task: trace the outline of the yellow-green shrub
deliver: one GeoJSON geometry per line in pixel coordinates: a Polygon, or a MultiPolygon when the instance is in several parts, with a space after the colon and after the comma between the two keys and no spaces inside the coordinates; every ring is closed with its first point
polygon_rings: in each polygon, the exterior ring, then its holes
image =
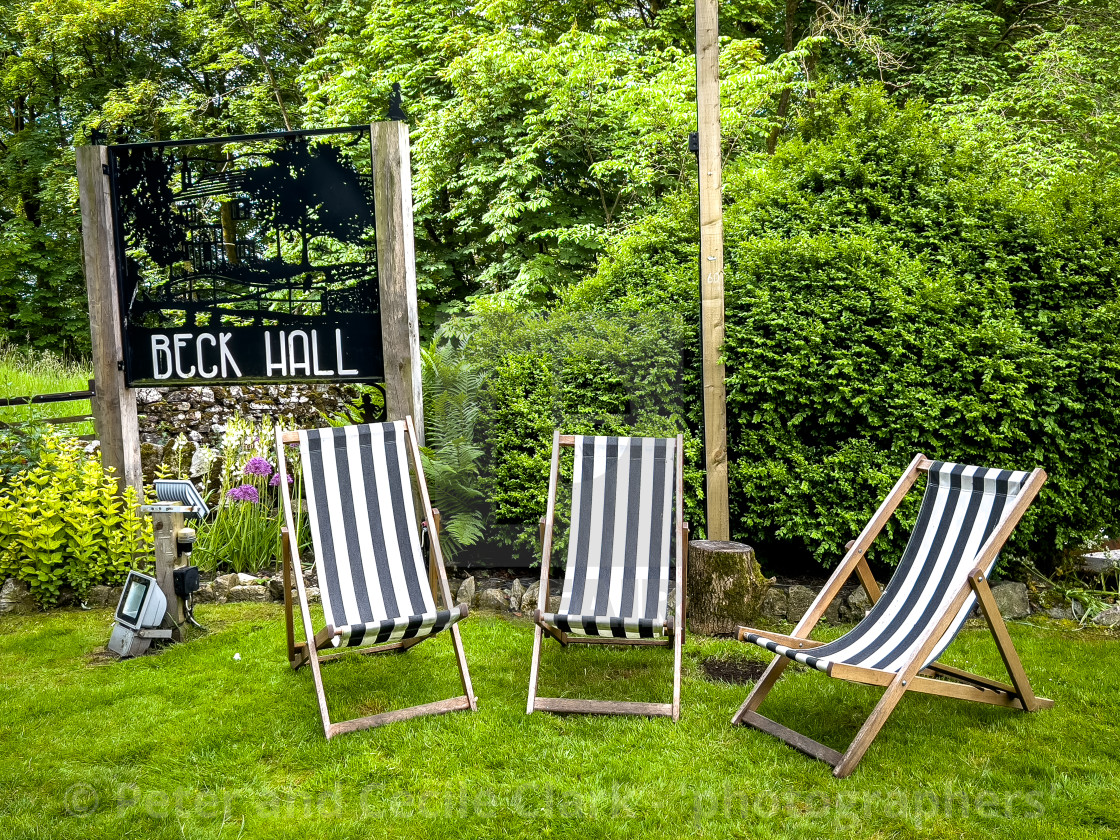
{"type": "Polygon", "coordinates": [[[70,586],[81,596],[93,585],[120,583],[136,561],[147,561],[152,547],[150,519],[139,512],[135,491],[129,486],[122,497],[112,470],[103,468],[99,454],[87,455],[75,442],[54,438],[46,441],[39,462],[11,476],[0,476],[0,578],[14,577],[27,583],[37,601],[44,606],[56,603],[64,586],[70,586]]]}

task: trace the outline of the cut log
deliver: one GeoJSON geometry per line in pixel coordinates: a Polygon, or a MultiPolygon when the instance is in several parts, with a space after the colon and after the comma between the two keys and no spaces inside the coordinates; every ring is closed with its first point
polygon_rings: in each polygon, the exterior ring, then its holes
{"type": "Polygon", "coordinates": [[[689,631],[703,635],[733,634],[738,625],[756,626],[761,604],[773,580],[763,577],[752,547],[741,543],[722,541],[696,540],[689,543],[687,575],[688,610],[687,614],[689,631]]]}

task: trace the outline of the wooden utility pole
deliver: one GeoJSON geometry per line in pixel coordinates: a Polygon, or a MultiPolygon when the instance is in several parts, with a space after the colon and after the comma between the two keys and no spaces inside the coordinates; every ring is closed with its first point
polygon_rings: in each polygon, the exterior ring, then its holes
{"type": "Polygon", "coordinates": [[[725,332],[720,106],[718,0],[695,0],[699,184],[701,316],[706,487],[707,539],[724,542],[730,539],[729,512],[725,370],[720,356],[725,332]]]}
{"type": "Polygon", "coordinates": [[[115,468],[121,489],[130,486],[136,488],[138,501],[143,502],[143,486],[135,392],[126,387],[122,364],[124,359],[111,196],[108,171],[108,149],[103,146],[86,146],[76,149],[76,155],[82,223],[83,259],[89,309],[95,396],[91,401],[97,435],[100,441],[103,465],[115,468]]]}
{"type": "Polygon", "coordinates": [[[377,258],[383,345],[387,420],[398,420],[409,414],[413,417],[419,444],[424,446],[423,396],[422,391],[409,138],[407,124],[399,121],[383,121],[371,124],[377,241],[377,258]]]}

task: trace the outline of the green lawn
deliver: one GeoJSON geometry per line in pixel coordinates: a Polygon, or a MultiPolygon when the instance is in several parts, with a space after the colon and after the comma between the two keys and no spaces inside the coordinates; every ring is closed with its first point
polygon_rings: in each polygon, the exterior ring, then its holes
{"type": "MultiPolygon", "coordinates": [[[[851,779],[835,780],[828,769],[759,732],[727,724],[747,688],[705,681],[699,664],[707,655],[757,656],[735,642],[690,638],[686,650],[682,721],[524,715],[532,633],[528,622],[473,615],[461,625],[480,711],[424,718],[324,741],[308,673],[289,670],[283,654],[283,625],[278,605],[211,605],[197,609],[210,634],[157,655],[119,664],[101,654],[110,631],[111,611],[63,612],[0,620],[0,838],[311,838],[590,837],[1115,837],[1120,824],[1120,740],[1114,727],[1120,708],[1120,646],[1115,639],[1017,624],[1011,630],[1038,692],[1057,701],[1054,709],[1032,715],[919,695],[905,698],[851,779]]],[[[335,717],[366,714],[461,693],[448,639],[436,638],[401,656],[357,657],[323,667],[335,717]]],[[[542,694],[661,700],[669,697],[669,650],[569,649],[547,646],[541,685],[542,694]]],[[[874,703],[878,692],[799,670],[784,678],[762,711],[841,749],[874,703]]],[[[946,660],[1000,676],[999,659],[984,630],[968,629],[946,660]]]]}

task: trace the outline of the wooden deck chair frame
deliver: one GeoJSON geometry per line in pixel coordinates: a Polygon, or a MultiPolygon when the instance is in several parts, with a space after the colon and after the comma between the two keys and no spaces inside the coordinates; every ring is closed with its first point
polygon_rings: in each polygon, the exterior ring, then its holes
{"type": "MultiPolygon", "coordinates": [[[[283,495],[285,525],[282,529],[282,544],[288,662],[295,671],[305,664],[310,664],[325,737],[329,740],[333,736],[376,727],[414,717],[478,709],[457,623],[448,628],[464,692],[462,696],[336,723],[331,720],[319,665],[350,655],[375,655],[390,652],[402,652],[433,636],[430,635],[391,643],[324,655],[319,651],[332,649],[330,627],[314,632],[300,558],[292,536],[296,532],[289,488],[285,480],[279,483],[283,495]],[[293,575],[306,641],[295,642],[293,591],[293,575]]],[[[428,577],[434,600],[442,600],[448,610],[454,606],[450,591],[439,538],[439,513],[431,506],[412,419],[410,415],[404,419],[409,458],[412,464],[430,543],[428,577]]],[[[298,432],[284,432],[277,430],[278,473],[287,475],[284,444],[299,442],[298,432]]]]}
{"type": "MultiPolygon", "coordinates": [[[[916,652],[897,674],[859,666],[834,664],[830,675],[847,681],[885,687],[885,692],[845,752],[838,752],[759,714],[758,709],[792,659],[777,653],[731,721],[733,725],[748,725],[773,735],[796,749],[833,767],[833,775],[843,779],[853,771],[904,694],[912,691],[1030,711],[1053,707],[1053,700],[1035,696],[984,574],[1047,479],[1043,469],[1035,469],[1028,477],[1005,518],[984,543],[977,556],[976,566],[951,602],[923,634],[916,652]],[[972,592],[991,631],[1012,683],[1007,684],[935,662],[923,670],[920,665],[932,654],[972,592]]],[[[881,595],[866,559],[866,552],[922,473],[927,473],[934,462],[918,454],[857,538],[848,544],[846,556],[789,636],[740,626],[736,637],[742,642],[748,634],[758,634],[787,647],[810,649],[824,644],[808,636],[854,571],[873,604],[881,595]]]]}
{"type": "MultiPolygon", "coordinates": [[[[537,710],[560,714],[585,714],[663,716],[678,720],[680,715],[680,694],[686,601],[684,587],[689,525],[683,520],[683,435],[676,438],[674,502],[674,527],[676,531],[675,562],[675,608],[671,639],[627,639],[611,637],[579,636],[565,633],[541,620],[542,610],[538,608],[534,613],[535,631],[526,714],[531,714],[537,710]],[[672,699],[670,703],[658,703],[539,697],[537,693],[543,638],[546,633],[565,647],[571,644],[588,644],[632,646],[672,646],[674,650],[672,699]]],[[[538,605],[547,606],[549,598],[549,573],[558,486],[561,448],[574,448],[576,436],[563,434],[554,432],[546,515],[541,521],[542,561],[538,605]]]]}

